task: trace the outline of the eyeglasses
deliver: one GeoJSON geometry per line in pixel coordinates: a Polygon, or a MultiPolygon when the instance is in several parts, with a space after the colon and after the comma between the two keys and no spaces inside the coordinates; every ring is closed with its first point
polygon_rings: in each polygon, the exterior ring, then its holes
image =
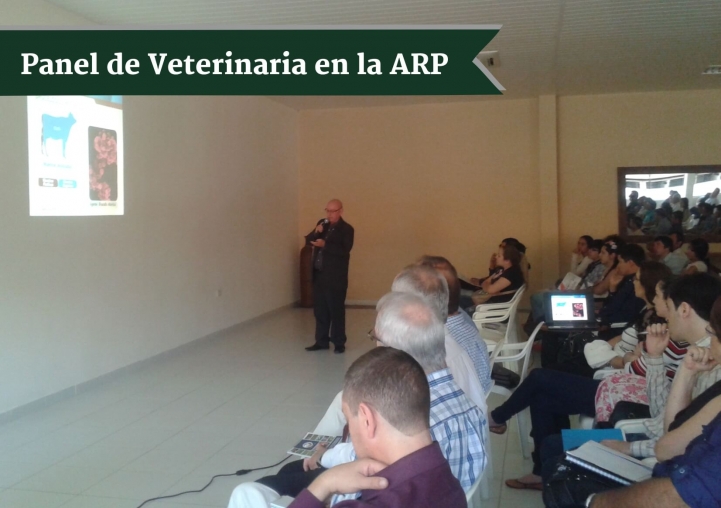
{"type": "Polygon", "coordinates": [[[338,212],[343,209],[334,209],[336,210],[328,209],[326,207],[325,212],[330,213],[334,213],[338,212]]]}
{"type": "Polygon", "coordinates": [[[368,337],[371,341],[376,342],[382,345],[384,343],[376,336],[374,328],[373,330],[372,328],[367,334],[368,337]]]}

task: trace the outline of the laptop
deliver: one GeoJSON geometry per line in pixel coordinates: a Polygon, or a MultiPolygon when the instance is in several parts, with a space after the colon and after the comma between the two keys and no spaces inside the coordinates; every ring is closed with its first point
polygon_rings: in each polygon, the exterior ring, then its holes
{"type": "Polygon", "coordinates": [[[598,327],[595,315],[593,294],[590,292],[571,292],[551,291],[544,294],[545,321],[549,330],[559,330],[594,329],[598,327]]]}

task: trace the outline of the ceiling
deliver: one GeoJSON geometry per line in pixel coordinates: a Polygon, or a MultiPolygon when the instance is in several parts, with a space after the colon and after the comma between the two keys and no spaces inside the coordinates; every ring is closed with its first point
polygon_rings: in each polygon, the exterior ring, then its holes
{"type": "MultiPolygon", "coordinates": [[[[510,98],[533,97],[544,94],[571,95],[606,93],[721,88],[721,76],[703,76],[702,71],[708,65],[721,63],[721,0],[382,0],[334,0],[47,0],[53,4],[100,24],[117,25],[261,25],[500,24],[504,27],[485,50],[499,50],[501,66],[491,71],[506,89],[504,96],[510,98]]],[[[478,97],[273,97],[296,109],[392,105],[485,100],[478,97]]]]}

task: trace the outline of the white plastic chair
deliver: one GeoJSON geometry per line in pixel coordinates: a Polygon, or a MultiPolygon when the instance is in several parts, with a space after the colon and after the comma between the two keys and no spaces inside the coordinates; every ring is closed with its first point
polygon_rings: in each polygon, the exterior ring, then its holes
{"type": "Polygon", "coordinates": [[[623,369],[617,369],[607,368],[609,369],[603,368],[605,369],[600,369],[594,372],[593,379],[596,380],[601,380],[612,375],[618,374],[623,372],[623,369]]]}
{"type": "Polygon", "coordinates": [[[520,300],[527,287],[525,283],[516,291],[512,299],[507,302],[497,303],[486,303],[477,305],[474,314],[477,312],[484,312],[492,310],[509,308],[520,300]]]}
{"type": "MultiPolygon", "coordinates": [[[[480,492],[481,497],[484,501],[490,499],[490,495],[491,489],[489,480],[493,477],[492,450],[490,439],[489,419],[485,418],[485,447],[487,460],[486,467],[481,476],[476,482],[467,494],[467,505],[471,508],[480,506],[480,501],[476,498],[472,498],[478,488],[480,492]]],[[[495,381],[491,380],[491,388],[485,395],[487,401],[495,385],[495,381]]],[[[495,358],[502,348],[498,347],[491,358],[495,358]]],[[[491,360],[491,365],[493,364],[493,360],[491,360]]]]}
{"type": "Polygon", "coordinates": [[[628,419],[626,420],[621,420],[616,423],[615,428],[623,431],[624,435],[631,433],[644,433],[648,432],[646,428],[643,423],[649,421],[649,419],[628,419]]]}
{"type": "MultiPolygon", "coordinates": [[[[520,379],[519,387],[527,376],[534,340],[545,322],[541,322],[536,327],[527,341],[522,343],[506,343],[500,349],[500,353],[495,362],[517,362],[520,379]],[[511,355],[504,354],[513,351],[519,351],[511,355]]],[[[528,438],[530,431],[527,424],[528,420],[526,416],[527,409],[516,415],[522,452],[525,458],[530,458],[530,451],[528,445],[528,438]]],[[[510,397],[515,389],[510,389],[494,384],[490,392],[499,394],[507,398],[510,397]]]]}
{"type": "MultiPolygon", "coordinates": [[[[627,420],[622,420],[616,423],[615,428],[622,430],[624,436],[634,433],[639,434],[643,434],[647,432],[647,430],[644,423],[650,420],[648,419],[629,419],[627,420]]],[[[642,459],[643,463],[650,467],[654,467],[658,461],[655,457],[649,457],[642,459]]]]}
{"type": "Polygon", "coordinates": [[[488,467],[476,481],[471,488],[466,494],[467,504],[468,508],[481,508],[482,504],[478,495],[480,486],[480,493],[483,499],[490,499],[490,490],[488,488],[487,477],[488,467]],[[485,488],[489,490],[486,495],[484,492],[484,479],[485,481],[485,488]],[[484,497],[488,495],[489,497],[484,497]]]}
{"type": "Polygon", "coordinates": [[[517,309],[526,287],[524,283],[516,292],[513,297],[509,302],[493,304],[486,304],[478,305],[473,315],[473,320],[479,330],[479,333],[486,343],[490,351],[496,352],[505,343],[518,343],[518,328],[517,309]],[[497,329],[493,329],[484,325],[495,324],[502,324],[506,319],[508,324],[497,329]]]}

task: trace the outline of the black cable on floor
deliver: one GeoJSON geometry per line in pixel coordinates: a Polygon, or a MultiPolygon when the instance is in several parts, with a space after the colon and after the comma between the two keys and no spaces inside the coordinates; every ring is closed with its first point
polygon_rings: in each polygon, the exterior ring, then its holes
{"type": "Polygon", "coordinates": [[[185,491],[180,493],[165,496],[161,496],[149,499],[140,504],[137,508],[141,508],[148,503],[157,500],[173,498],[186,494],[193,493],[199,493],[205,490],[217,477],[240,476],[253,472],[272,468],[277,466],[289,459],[292,455],[288,455],[283,459],[273,465],[250,469],[243,469],[239,470],[234,473],[224,474],[220,474],[213,476],[205,486],[198,490],[185,491]]]}

